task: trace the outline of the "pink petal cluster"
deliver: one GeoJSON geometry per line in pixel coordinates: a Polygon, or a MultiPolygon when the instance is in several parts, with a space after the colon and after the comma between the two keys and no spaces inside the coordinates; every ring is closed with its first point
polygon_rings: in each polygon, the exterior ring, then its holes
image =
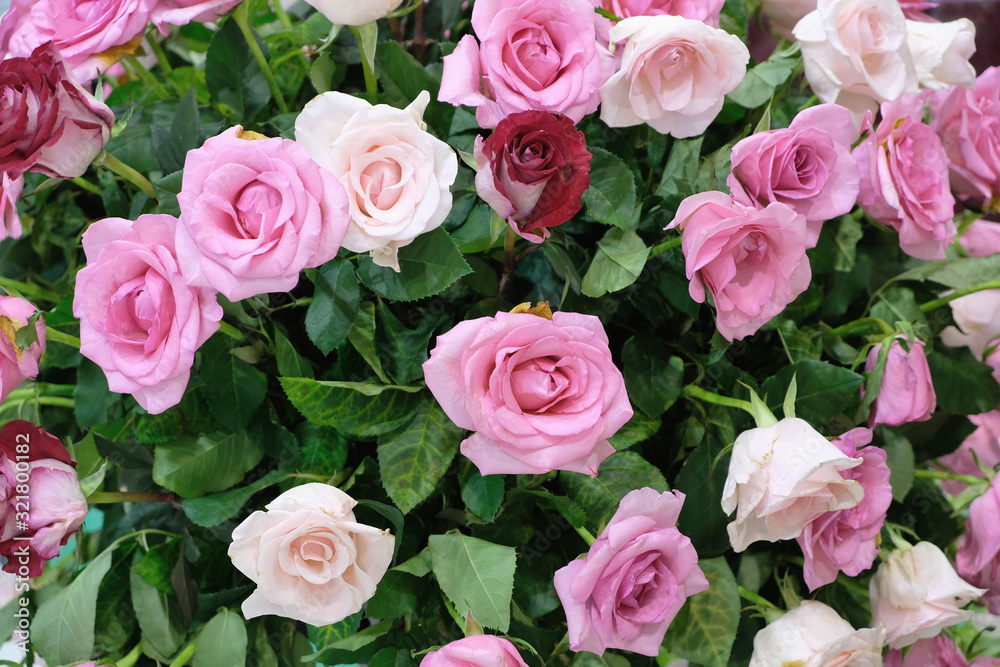
{"type": "Polygon", "coordinates": [[[463,321],[439,338],[423,368],[427,385],[449,418],[459,427],[477,432],[462,442],[461,452],[476,464],[482,474],[541,474],[555,469],[579,472],[595,476],[601,462],[615,451],[608,441],[633,415],[621,373],[613,362],[603,325],[596,316],[556,311],[551,320],[529,313],[500,313],[495,316],[463,321]]]}
{"type": "Polygon", "coordinates": [[[863,498],[855,507],[821,514],[808,522],[797,540],[804,554],[804,577],[810,591],[833,582],[841,571],[852,577],[871,567],[879,551],[878,536],[885,521],[887,511],[892,499],[886,450],[868,445],[873,437],[871,431],[865,428],[854,428],[831,442],[849,458],[861,458],[861,464],[841,472],[844,479],[857,481],[863,489],[863,498]]]}
{"type": "Polygon", "coordinates": [[[922,122],[923,103],[917,98],[909,95],[882,104],[879,128],[873,129],[867,120],[865,129],[870,133],[854,150],[861,176],[858,202],[869,216],[897,230],[903,252],[920,259],[944,259],[946,249],[954,240],[956,229],[953,221],[955,201],[951,193],[948,178],[949,160],[939,138],[931,128],[922,122]]]}
{"type": "Polygon", "coordinates": [[[513,644],[505,638],[484,634],[464,637],[426,654],[420,662],[420,667],[528,667],[513,644]]]}
{"type": "Polygon", "coordinates": [[[452,54],[445,57],[439,100],[458,105],[475,106],[478,124],[485,128],[493,128],[507,115],[521,111],[536,110],[563,114],[576,122],[595,110],[600,102],[599,88],[613,71],[613,58],[608,50],[597,45],[593,7],[588,0],[477,0],[473,6],[472,26],[476,36],[467,35],[461,39],[452,54]]]}
{"type": "Polygon", "coordinates": [[[709,584],[698,564],[698,556],[689,539],[678,531],[676,524],[685,496],[679,491],[660,493],[648,487],[630,491],[621,501],[617,511],[584,558],[575,560],[555,572],[555,587],[567,616],[570,647],[572,651],[588,651],[601,656],[608,648],[619,648],[649,656],[656,656],[668,627],[688,597],[708,589],[709,584]]]}
{"type": "MultiPolygon", "coordinates": [[[[936,395],[924,350],[925,344],[918,338],[908,343],[909,350],[904,349],[902,338],[894,338],[891,342],[878,395],[872,403],[868,421],[871,429],[880,424],[896,426],[911,422],[929,420],[936,407],[936,395]]],[[[876,368],[878,359],[885,342],[871,348],[866,360],[865,370],[870,372],[876,368]]]]}
{"type": "Polygon", "coordinates": [[[77,273],[73,311],[81,326],[81,353],[103,369],[111,391],[131,394],[149,413],[159,413],[180,402],[187,385],[196,350],[218,329],[222,313],[213,290],[189,285],[181,273],[175,250],[177,220],[169,215],[145,214],[132,221],[119,218],[108,218],[92,223],[81,238],[88,264],[77,273]]]}
{"type": "MultiPolygon", "coordinates": [[[[970,415],[969,420],[978,427],[964,440],[956,451],[938,459],[941,465],[948,470],[959,474],[983,477],[983,474],[977,462],[988,468],[994,468],[1000,461],[1000,410],[995,410],[977,415],[970,415]]],[[[954,480],[942,480],[942,487],[947,493],[958,495],[966,488],[967,484],[954,480]]]]}
{"type": "MultiPolygon", "coordinates": [[[[622,19],[637,16],[673,15],[702,22],[717,29],[724,0],[589,0],[593,6],[622,19]]],[[[604,46],[610,43],[609,30],[616,23],[605,17],[595,13],[594,18],[597,30],[598,41],[604,46]]]]}
{"type": "Polygon", "coordinates": [[[30,317],[39,311],[33,304],[21,298],[8,296],[0,296],[0,403],[26,379],[35,378],[39,371],[38,363],[44,351],[46,342],[46,331],[43,319],[39,316],[34,325],[38,341],[25,350],[15,344],[16,331],[26,325],[30,317]]]}
{"type": "Polygon", "coordinates": [[[6,238],[19,238],[23,230],[17,208],[17,202],[23,190],[23,175],[12,179],[7,172],[1,172],[0,177],[0,241],[6,238]]]}
{"type": "Polygon", "coordinates": [[[896,649],[888,651],[884,663],[884,667],[995,667],[1000,664],[1000,658],[977,657],[970,663],[953,641],[946,635],[942,633],[932,638],[922,639],[913,644],[908,650],[904,660],[901,650],[896,649]]]}
{"type": "Polygon", "coordinates": [[[301,144],[282,138],[245,138],[241,126],[234,126],[186,154],[182,188],[177,198],[182,212],[176,235],[176,251],[179,265],[190,286],[214,288],[232,302],[267,292],[289,291],[295,287],[302,269],[320,266],[336,256],[350,223],[347,195],[341,183],[328,171],[320,167],[301,144]]]}
{"type": "Polygon", "coordinates": [[[769,624],[755,635],[753,642],[754,649],[748,667],[840,667],[850,665],[874,667],[881,664],[881,655],[885,640],[885,630],[868,628],[856,630],[830,607],[818,601],[805,600],[769,624]]]}
{"type": "Polygon", "coordinates": [[[214,21],[224,15],[243,0],[157,0],[150,10],[150,21],[156,25],[162,32],[166,33],[166,25],[182,26],[192,22],[203,23],[214,21]]]}
{"type": "Polygon", "coordinates": [[[727,340],[737,340],[751,335],[781,311],[809,286],[812,270],[805,253],[809,237],[805,217],[783,203],[774,202],[761,209],[742,205],[720,192],[705,192],[688,197],[679,206],[675,217],[666,229],[677,228],[682,232],[682,245],[691,298],[701,303],[710,295],[717,311],[717,329],[727,340]]]}
{"type": "Polygon", "coordinates": [[[761,209],[774,202],[785,204],[807,219],[807,248],[816,247],[823,222],[847,213],[853,208],[858,196],[859,176],[857,164],[851,154],[853,130],[850,112],[839,105],[826,104],[806,109],[798,113],[787,128],[754,133],[732,147],[732,170],[727,182],[734,201],[761,209]]]}
{"type": "Polygon", "coordinates": [[[958,328],[949,325],[941,333],[941,340],[950,347],[968,347],[971,353],[978,359],[984,360],[993,348],[1000,340],[1000,288],[971,293],[950,302],[952,316],[958,328]]]}
{"type": "Polygon", "coordinates": [[[970,257],[983,257],[1000,253],[1000,222],[979,219],[974,221],[965,228],[960,237],[960,244],[970,257]]]}
{"type": "Polygon", "coordinates": [[[965,523],[965,535],[959,539],[959,546],[956,556],[956,570],[965,580],[988,590],[983,596],[993,614],[1000,614],[1000,523],[996,520],[1000,513],[1000,481],[995,477],[984,494],[971,503],[965,523]]]}

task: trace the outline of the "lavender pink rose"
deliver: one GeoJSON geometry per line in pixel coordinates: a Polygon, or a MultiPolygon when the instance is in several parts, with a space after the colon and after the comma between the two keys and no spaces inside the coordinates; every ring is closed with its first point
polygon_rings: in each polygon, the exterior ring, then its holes
{"type": "Polygon", "coordinates": [[[37,377],[39,370],[38,363],[45,349],[46,341],[46,331],[44,320],[39,316],[34,325],[37,340],[26,349],[19,348],[14,339],[19,329],[27,325],[28,320],[39,310],[28,301],[17,297],[7,296],[0,296],[0,403],[26,379],[37,377]]]}
{"type": "Polygon", "coordinates": [[[1000,523],[996,520],[1000,513],[1000,481],[995,477],[984,494],[972,501],[965,524],[965,535],[959,539],[959,546],[956,556],[956,570],[965,579],[974,585],[987,589],[983,597],[992,614],[1000,613],[1000,523]]]}
{"type": "Polygon", "coordinates": [[[513,644],[507,639],[491,635],[472,635],[453,641],[442,647],[426,654],[420,662],[420,667],[528,667],[513,644]]]}
{"type": "MultiPolygon", "coordinates": [[[[878,395],[872,403],[868,421],[871,429],[880,424],[896,426],[911,422],[929,420],[936,407],[936,395],[924,350],[925,344],[917,338],[908,344],[909,350],[904,349],[902,341],[896,337],[891,342],[878,395]]],[[[885,342],[870,349],[864,369],[870,372],[876,368],[881,349],[885,342]]]]}

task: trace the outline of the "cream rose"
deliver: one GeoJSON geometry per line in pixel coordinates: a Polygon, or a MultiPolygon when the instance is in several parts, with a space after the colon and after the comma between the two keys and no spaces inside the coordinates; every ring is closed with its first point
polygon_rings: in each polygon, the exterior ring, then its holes
{"type": "Polygon", "coordinates": [[[388,568],[392,558],[395,538],[386,531],[356,522],[352,509],[358,503],[339,489],[322,483],[310,483],[288,490],[266,506],[267,512],[256,511],[234,530],[232,543],[228,552],[236,567],[259,586],[241,606],[246,619],[268,614],[304,621],[315,626],[329,625],[361,610],[363,604],[374,595],[377,584],[388,568]]]}
{"type": "Polygon", "coordinates": [[[352,221],[341,246],[355,252],[370,252],[375,264],[399,270],[397,252],[421,234],[438,227],[446,217],[453,203],[450,188],[457,175],[457,156],[448,145],[427,132],[422,117],[430,98],[425,90],[405,110],[384,105],[372,106],[366,101],[338,92],[327,92],[309,101],[297,119],[295,127],[296,140],[306,147],[313,159],[339,178],[347,193],[352,221]]]}
{"type": "Polygon", "coordinates": [[[885,628],[856,630],[830,607],[818,601],[805,600],[797,607],[789,611],[754,636],[754,648],[749,667],[781,667],[787,665],[798,665],[804,667],[823,667],[837,665],[864,665],[873,667],[882,664],[882,651],[885,641],[885,628]]]}
{"type": "Polygon", "coordinates": [[[971,89],[976,83],[976,70],[969,62],[969,58],[976,52],[975,39],[975,26],[969,19],[963,18],[957,20],[941,23],[935,23],[907,20],[907,45],[912,57],[920,86],[935,91],[948,90],[952,85],[971,89]]]}

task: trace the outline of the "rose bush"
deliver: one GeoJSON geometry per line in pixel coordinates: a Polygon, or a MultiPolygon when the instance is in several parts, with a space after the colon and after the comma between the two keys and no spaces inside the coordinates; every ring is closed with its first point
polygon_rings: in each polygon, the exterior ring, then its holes
{"type": "Polygon", "coordinates": [[[265,506],[267,511],[255,511],[233,531],[233,541],[228,551],[235,567],[257,584],[257,589],[243,602],[242,611],[247,619],[271,613],[297,619],[317,626],[335,623],[360,610],[365,601],[372,597],[392,558],[395,538],[386,531],[356,522],[352,508],[358,503],[336,487],[318,483],[309,483],[289,490],[265,506]]]}

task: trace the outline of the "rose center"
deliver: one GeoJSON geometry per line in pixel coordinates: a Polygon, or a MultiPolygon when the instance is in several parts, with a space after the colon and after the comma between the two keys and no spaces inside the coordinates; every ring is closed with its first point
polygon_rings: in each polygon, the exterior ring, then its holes
{"type": "Polygon", "coordinates": [[[534,90],[541,90],[553,83],[558,76],[562,65],[562,58],[548,31],[529,24],[514,32],[510,41],[511,58],[504,61],[516,63],[522,74],[520,78],[534,90]]]}
{"type": "Polygon", "coordinates": [[[400,184],[403,177],[403,170],[398,162],[391,160],[381,160],[367,165],[360,174],[360,184],[365,196],[359,204],[366,215],[372,214],[365,208],[365,202],[370,202],[376,208],[380,210],[389,210],[398,202],[401,192],[400,184]]]}
{"type": "Polygon", "coordinates": [[[286,571],[295,574],[312,583],[321,584],[341,576],[352,560],[352,555],[347,549],[339,548],[335,536],[321,533],[308,533],[297,537],[291,542],[289,551],[291,556],[290,567],[283,567],[286,571]]]}
{"type": "Polygon", "coordinates": [[[243,189],[236,203],[236,207],[238,224],[236,229],[237,235],[243,238],[260,238],[262,229],[266,229],[266,221],[275,217],[281,206],[282,200],[281,194],[273,187],[259,182],[254,182],[243,189]]]}
{"type": "Polygon", "coordinates": [[[163,292],[155,275],[144,275],[122,284],[109,301],[105,326],[108,332],[118,340],[131,343],[144,343],[150,336],[151,331],[156,327],[163,292]]]}
{"type": "Polygon", "coordinates": [[[763,234],[757,233],[750,233],[742,239],[734,250],[733,254],[733,258],[737,265],[744,263],[753,264],[759,264],[764,258],[768,249],[768,243],[766,238],[763,234]]]}
{"type": "Polygon", "coordinates": [[[544,412],[558,399],[570,384],[569,380],[559,367],[557,361],[551,358],[546,357],[533,359],[517,367],[510,375],[511,389],[518,406],[525,412],[544,412]]]}

